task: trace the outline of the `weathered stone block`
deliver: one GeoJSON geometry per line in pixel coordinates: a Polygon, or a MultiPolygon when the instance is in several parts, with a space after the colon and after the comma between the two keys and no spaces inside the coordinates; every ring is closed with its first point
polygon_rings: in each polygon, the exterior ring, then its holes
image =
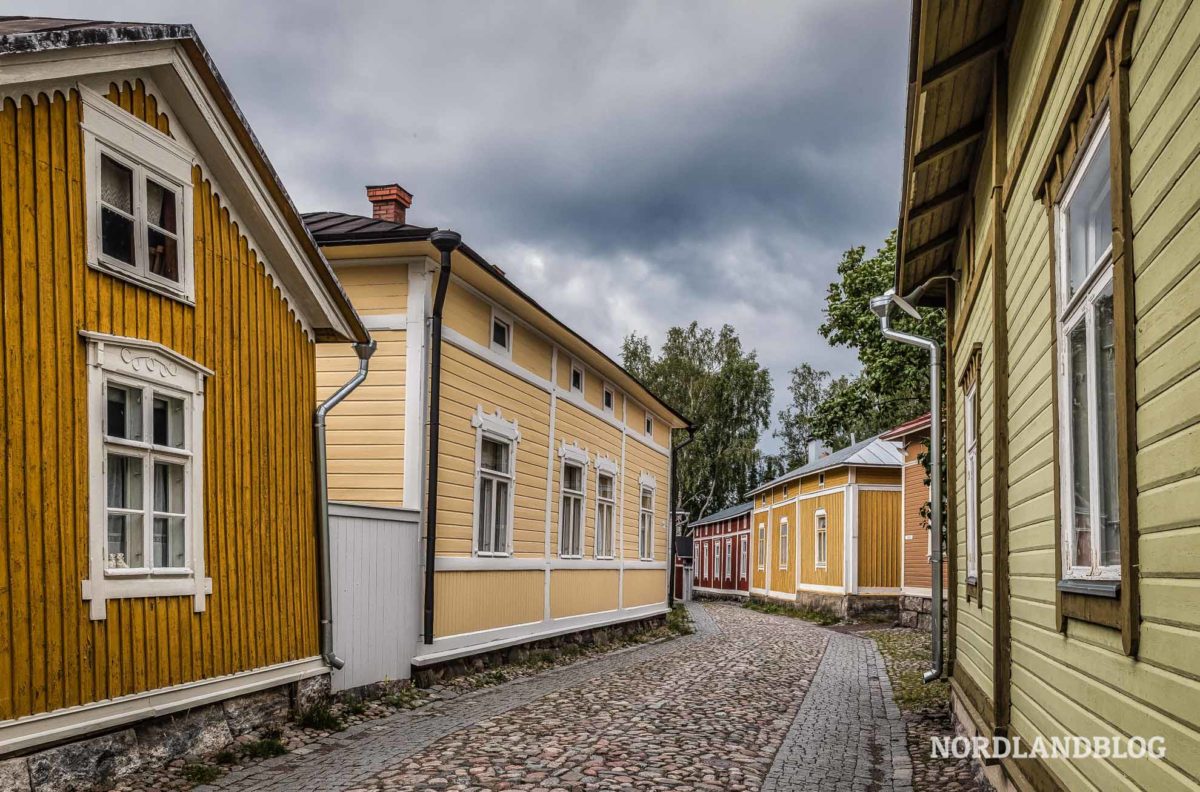
{"type": "Polygon", "coordinates": [[[289,717],[290,698],[285,687],[277,687],[225,701],[223,705],[224,714],[230,732],[234,737],[242,735],[266,725],[285,722],[289,717]]]}
{"type": "Polygon", "coordinates": [[[323,674],[319,676],[307,678],[296,683],[295,694],[295,705],[298,710],[303,710],[328,699],[331,691],[329,675],[323,674]]]}
{"type": "Polygon", "coordinates": [[[139,724],[134,728],[143,763],[160,764],[186,755],[210,753],[219,749],[233,740],[222,706],[217,704],[165,716],[139,724]]]}
{"type": "Polygon", "coordinates": [[[134,771],[140,766],[140,756],[134,729],[126,729],[121,731],[47,750],[30,756],[28,760],[31,786],[41,792],[73,792],[113,781],[134,771]]]}
{"type": "Polygon", "coordinates": [[[30,792],[31,786],[28,762],[25,758],[20,758],[0,761],[0,789],[15,792],[30,792]]]}

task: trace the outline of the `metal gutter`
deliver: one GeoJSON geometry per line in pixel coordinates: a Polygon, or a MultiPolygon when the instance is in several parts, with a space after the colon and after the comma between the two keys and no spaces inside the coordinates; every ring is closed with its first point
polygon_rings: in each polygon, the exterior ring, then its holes
{"type": "Polygon", "coordinates": [[[879,318],[883,336],[891,340],[926,349],[930,357],[930,476],[931,530],[936,541],[932,542],[930,561],[932,574],[931,587],[932,642],[931,657],[931,668],[923,674],[923,682],[929,683],[941,678],[943,673],[943,630],[942,553],[944,534],[942,522],[941,445],[941,347],[936,340],[896,330],[891,327],[890,313],[893,306],[899,307],[907,313],[919,319],[920,314],[914,307],[930,284],[937,280],[951,279],[951,276],[935,276],[924,282],[905,298],[898,297],[893,288],[870,301],[870,308],[879,318]]]}
{"type": "Polygon", "coordinates": [[[330,552],[328,484],[327,478],[326,420],[327,414],[361,384],[367,376],[370,358],[377,348],[375,339],[370,339],[365,343],[356,343],[354,349],[359,358],[359,366],[355,375],[317,408],[314,415],[314,427],[316,495],[316,511],[320,576],[320,649],[322,659],[334,669],[341,669],[346,662],[334,653],[332,627],[332,589],[330,552]]]}
{"type": "Polygon", "coordinates": [[[435,293],[431,319],[429,413],[427,465],[427,493],[425,544],[423,643],[430,646],[434,641],[435,574],[437,521],[437,502],[439,474],[440,394],[442,347],[442,316],[451,273],[452,254],[461,244],[461,235],[451,230],[439,230],[430,235],[430,241],[441,253],[440,273],[435,293]]]}

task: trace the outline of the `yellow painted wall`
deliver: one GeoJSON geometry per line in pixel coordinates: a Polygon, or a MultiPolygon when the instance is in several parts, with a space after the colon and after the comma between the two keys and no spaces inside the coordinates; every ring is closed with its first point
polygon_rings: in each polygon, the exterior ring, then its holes
{"type": "MultiPolygon", "coordinates": [[[[311,412],[315,397],[314,348],[230,216],[226,200],[198,167],[193,169],[195,305],[186,305],[87,267],[85,248],[85,201],[78,93],[8,97],[0,108],[0,387],[4,408],[3,440],[8,453],[0,456],[0,667],[0,721],[313,656],[317,653],[316,572],[313,537],[311,412]],[[190,596],[109,600],[105,621],[91,621],[79,585],[88,575],[88,478],[85,349],[79,329],[157,341],[215,371],[206,386],[204,504],[206,570],[214,585],[204,613],[194,613],[190,596]]],[[[165,114],[139,83],[111,87],[110,99],[164,133],[170,131],[165,114]]]]}
{"type": "Polygon", "coordinates": [[[769,533],[769,511],[753,511],[751,519],[750,553],[751,557],[751,587],[762,590],[766,588],[766,567],[770,560],[769,533]],[[767,536],[767,540],[764,544],[765,552],[761,559],[759,553],[759,543],[758,538],[761,529],[767,536]]]}
{"type": "Polygon", "coordinates": [[[859,553],[858,558],[858,583],[860,588],[896,588],[900,587],[901,519],[902,500],[900,491],[858,490],[859,553]]]}
{"type": "Polygon", "coordinates": [[[619,570],[613,569],[559,569],[551,571],[551,618],[560,618],[598,612],[613,611],[618,608],[619,580],[619,570]]]}
{"type": "Polygon", "coordinates": [[[820,486],[820,477],[816,474],[803,477],[801,484],[801,492],[806,493],[815,492],[823,489],[826,490],[842,486],[848,482],[848,469],[843,467],[830,470],[824,472],[825,476],[824,487],[820,486]]]}
{"type": "Polygon", "coordinates": [[[624,559],[635,561],[638,557],[638,518],[640,507],[640,477],[643,472],[654,475],[657,485],[654,501],[654,529],[653,534],[654,561],[667,561],[667,522],[669,479],[669,457],[631,438],[626,438],[626,463],[623,472],[625,513],[623,522],[624,544],[624,559]]]}
{"type": "Polygon", "coordinates": [[[802,566],[800,572],[800,585],[843,586],[845,518],[844,506],[845,496],[841,490],[801,501],[799,505],[799,515],[801,524],[802,566]],[[815,514],[820,509],[825,509],[827,521],[827,566],[822,569],[816,568],[815,541],[815,514]]]}
{"type": "MultiPolygon", "coordinates": [[[[559,514],[562,493],[561,488],[562,461],[557,452],[562,443],[577,445],[587,450],[591,465],[585,469],[584,528],[584,558],[595,558],[596,501],[598,474],[594,464],[598,453],[620,464],[621,457],[621,430],[602,421],[574,405],[560,400],[556,408],[554,483],[552,503],[551,554],[557,556],[559,547],[559,514]]],[[[615,520],[620,520],[620,476],[614,478],[615,520]]],[[[614,525],[614,556],[619,555],[619,532],[614,525]]],[[[626,521],[633,519],[636,526],[636,517],[626,513],[626,521]]],[[[636,543],[636,527],[634,537],[636,543]]]]}
{"type": "Polygon", "coordinates": [[[435,615],[434,636],[441,637],[542,621],[544,606],[544,572],[537,570],[515,570],[511,571],[449,571],[435,573],[435,615]]]}
{"type": "Polygon", "coordinates": [[[900,486],[901,481],[901,470],[897,467],[871,467],[855,466],[855,482],[861,484],[888,485],[900,486]]]}
{"type": "Polygon", "coordinates": [[[622,607],[629,608],[666,602],[666,570],[657,569],[651,570],[631,570],[627,569],[624,573],[624,582],[622,607]]]}
{"type": "Polygon", "coordinates": [[[771,508],[768,535],[768,551],[770,555],[770,590],[793,595],[795,590],[798,538],[799,532],[795,502],[771,508]],[[788,551],[786,564],[781,557],[781,551],[784,543],[781,537],[781,525],[786,518],[788,528],[786,540],[788,551]]]}

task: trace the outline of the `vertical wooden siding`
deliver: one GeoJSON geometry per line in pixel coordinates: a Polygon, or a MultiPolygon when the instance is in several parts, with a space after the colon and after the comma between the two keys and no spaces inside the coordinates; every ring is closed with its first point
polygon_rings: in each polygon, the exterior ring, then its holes
{"type": "MultiPolygon", "coordinates": [[[[313,347],[201,170],[195,168],[195,308],[89,269],[85,260],[85,205],[79,95],[58,93],[4,99],[0,120],[0,377],[3,402],[0,484],[0,720],[71,706],[310,656],[317,652],[315,569],[312,517],[310,411],[315,398],[313,347]],[[205,613],[194,613],[188,596],[110,601],[107,620],[90,622],[80,583],[88,576],[88,494],[85,347],[77,332],[83,329],[155,340],[216,371],[207,386],[205,426],[205,561],[214,586],[205,613]]],[[[163,128],[157,102],[138,90],[117,92],[121,106],[163,128]]]]}
{"type": "Polygon", "coordinates": [[[860,490],[858,494],[859,544],[858,564],[859,568],[859,586],[868,588],[877,587],[894,588],[900,586],[900,537],[901,493],[892,491],[860,490]]]}

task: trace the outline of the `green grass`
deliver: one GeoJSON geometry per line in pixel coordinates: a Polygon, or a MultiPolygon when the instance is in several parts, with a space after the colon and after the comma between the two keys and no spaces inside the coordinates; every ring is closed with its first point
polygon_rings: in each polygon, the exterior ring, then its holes
{"type": "Polygon", "coordinates": [[[388,694],[383,696],[381,700],[385,705],[399,709],[406,709],[413,708],[423,698],[425,694],[416,688],[411,686],[405,686],[399,688],[388,694]]]}
{"type": "Polygon", "coordinates": [[[930,666],[931,648],[931,637],[929,633],[921,630],[897,628],[866,632],[862,634],[873,638],[885,659],[896,702],[901,711],[918,712],[946,708],[949,702],[949,687],[943,680],[927,684],[923,683],[922,674],[930,666]]]}
{"type": "Polygon", "coordinates": [[[744,603],[743,607],[762,613],[797,618],[824,626],[836,624],[840,621],[837,617],[823,612],[793,607],[776,603],[759,601],[751,599],[744,603]]]}
{"type": "Polygon", "coordinates": [[[200,785],[212,783],[222,774],[220,769],[203,763],[191,763],[183,765],[182,774],[185,779],[195,784],[200,785]]]}
{"type": "Polygon", "coordinates": [[[243,751],[246,756],[257,759],[264,759],[282,755],[288,753],[288,749],[284,745],[278,738],[268,738],[248,743],[243,747],[243,751]]]}
{"type": "Polygon", "coordinates": [[[304,728],[332,731],[341,731],[344,727],[342,721],[335,715],[325,703],[318,703],[310,706],[302,711],[297,719],[297,724],[304,728]]]}
{"type": "Polygon", "coordinates": [[[356,716],[364,714],[368,708],[365,702],[360,699],[356,699],[346,704],[344,708],[347,714],[356,716]]]}
{"type": "Polygon", "coordinates": [[[236,764],[238,760],[238,755],[234,750],[224,749],[217,752],[213,757],[215,762],[220,765],[227,766],[236,764]]]}
{"type": "Polygon", "coordinates": [[[694,633],[694,627],[689,616],[686,608],[682,605],[675,605],[667,615],[666,622],[667,629],[673,634],[678,635],[688,635],[694,633]]]}

